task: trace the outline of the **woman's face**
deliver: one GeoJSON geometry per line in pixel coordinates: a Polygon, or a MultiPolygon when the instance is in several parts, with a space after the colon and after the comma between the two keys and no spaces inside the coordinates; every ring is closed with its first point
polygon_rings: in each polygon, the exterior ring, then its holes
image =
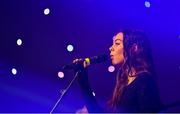
{"type": "Polygon", "coordinates": [[[121,32],[117,34],[113,39],[113,45],[109,48],[110,52],[110,54],[113,66],[114,65],[121,65],[123,62],[124,60],[123,49],[124,51],[123,46],[123,33],[121,32]]]}

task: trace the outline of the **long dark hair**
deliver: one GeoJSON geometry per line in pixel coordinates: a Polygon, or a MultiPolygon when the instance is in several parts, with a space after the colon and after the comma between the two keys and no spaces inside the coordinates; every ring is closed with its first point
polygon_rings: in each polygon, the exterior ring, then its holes
{"type": "Polygon", "coordinates": [[[133,74],[132,73],[135,71],[136,73],[145,71],[149,73],[154,73],[153,63],[151,51],[150,44],[147,37],[144,32],[143,32],[139,30],[126,30],[122,31],[124,39],[123,37],[124,54],[124,61],[119,70],[117,74],[116,83],[113,94],[112,98],[109,102],[114,111],[117,111],[118,107],[118,104],[120,100],[122,93],[124,89],[127,85],[128,81],[128,76],[133,74]]]}

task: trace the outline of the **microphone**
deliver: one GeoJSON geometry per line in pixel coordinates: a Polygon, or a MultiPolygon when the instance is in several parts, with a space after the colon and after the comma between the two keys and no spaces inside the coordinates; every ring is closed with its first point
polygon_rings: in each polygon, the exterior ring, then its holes
{"type": "Polygon", "coordinates": [[[86,58],[79,61],[77,62],[79,63],[73,63],[66,65],[63,66],[62,69],[65,70],[75,69],[84,63],[84,61],[86,61],[88,65],[88,66],[92,64],[98,64],[96,63],[106,62],[104,61],[108,60],[109,56],[106,54],[102,54],[102,55],[90,57],[91,58],[86,58]]]}

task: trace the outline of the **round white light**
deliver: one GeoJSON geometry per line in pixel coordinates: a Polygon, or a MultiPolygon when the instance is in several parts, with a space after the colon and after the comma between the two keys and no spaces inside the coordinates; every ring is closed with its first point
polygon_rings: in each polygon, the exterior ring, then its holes
{"type": "Polygon", "coordinates": [[[115,71],[115,67],[113,66],[109,66],[108,69],[109,72],[114,72],[115,71]]]}
{"type": "Polygon", "coordinates": [[[20,39],[17,40],[17,44],[18,46],[22,45],[22,40],[20,39]]]}
{"type": "Polygon", "coordinates": [[[145,7],[149,8],[151,5],[149,1],[145,1],[145,7]]]}
{"type": "Polygon", "coordinates": [[[92,92],[93,96],[95,96],[95,92],[92,92]]]}
{"type": "Polygon", "coordinates": [[[14,68],[13,67],[11,71],[13,75],[16,75],[17,74],[17,70],[14,68]]]}
{"type": "Polygon", "coordinates": [[[60,78],[64,78],[64,73],[60,71],[59,73],[58,71],[58,77],[60,78]]]}
{"type": "Polygon", "coordinates": [[[50,13],[50,9],[49,8],[45,8],[47,9],[44,9],[44,14],[47,15],[50,13]]]}
{"type": "Polygon", "coordinates": [[[72,45],[68,45],[67,48],[67,50],[70,52],[74,50],[72,49],[74,49],[72,45]]]}

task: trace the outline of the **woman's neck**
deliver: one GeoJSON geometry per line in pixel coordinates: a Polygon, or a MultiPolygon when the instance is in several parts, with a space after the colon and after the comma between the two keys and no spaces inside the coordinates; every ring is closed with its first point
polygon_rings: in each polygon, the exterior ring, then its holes
{"type": "Polygon", "coordinates": [[[131,70],[133,71],[128,75],[128,84],[127,85],[131,84],[136,78],[139,74],[146,72],[147,72],[147,70],[143,70],[138,72],[135,72],[135,70],[131,70]]]}

